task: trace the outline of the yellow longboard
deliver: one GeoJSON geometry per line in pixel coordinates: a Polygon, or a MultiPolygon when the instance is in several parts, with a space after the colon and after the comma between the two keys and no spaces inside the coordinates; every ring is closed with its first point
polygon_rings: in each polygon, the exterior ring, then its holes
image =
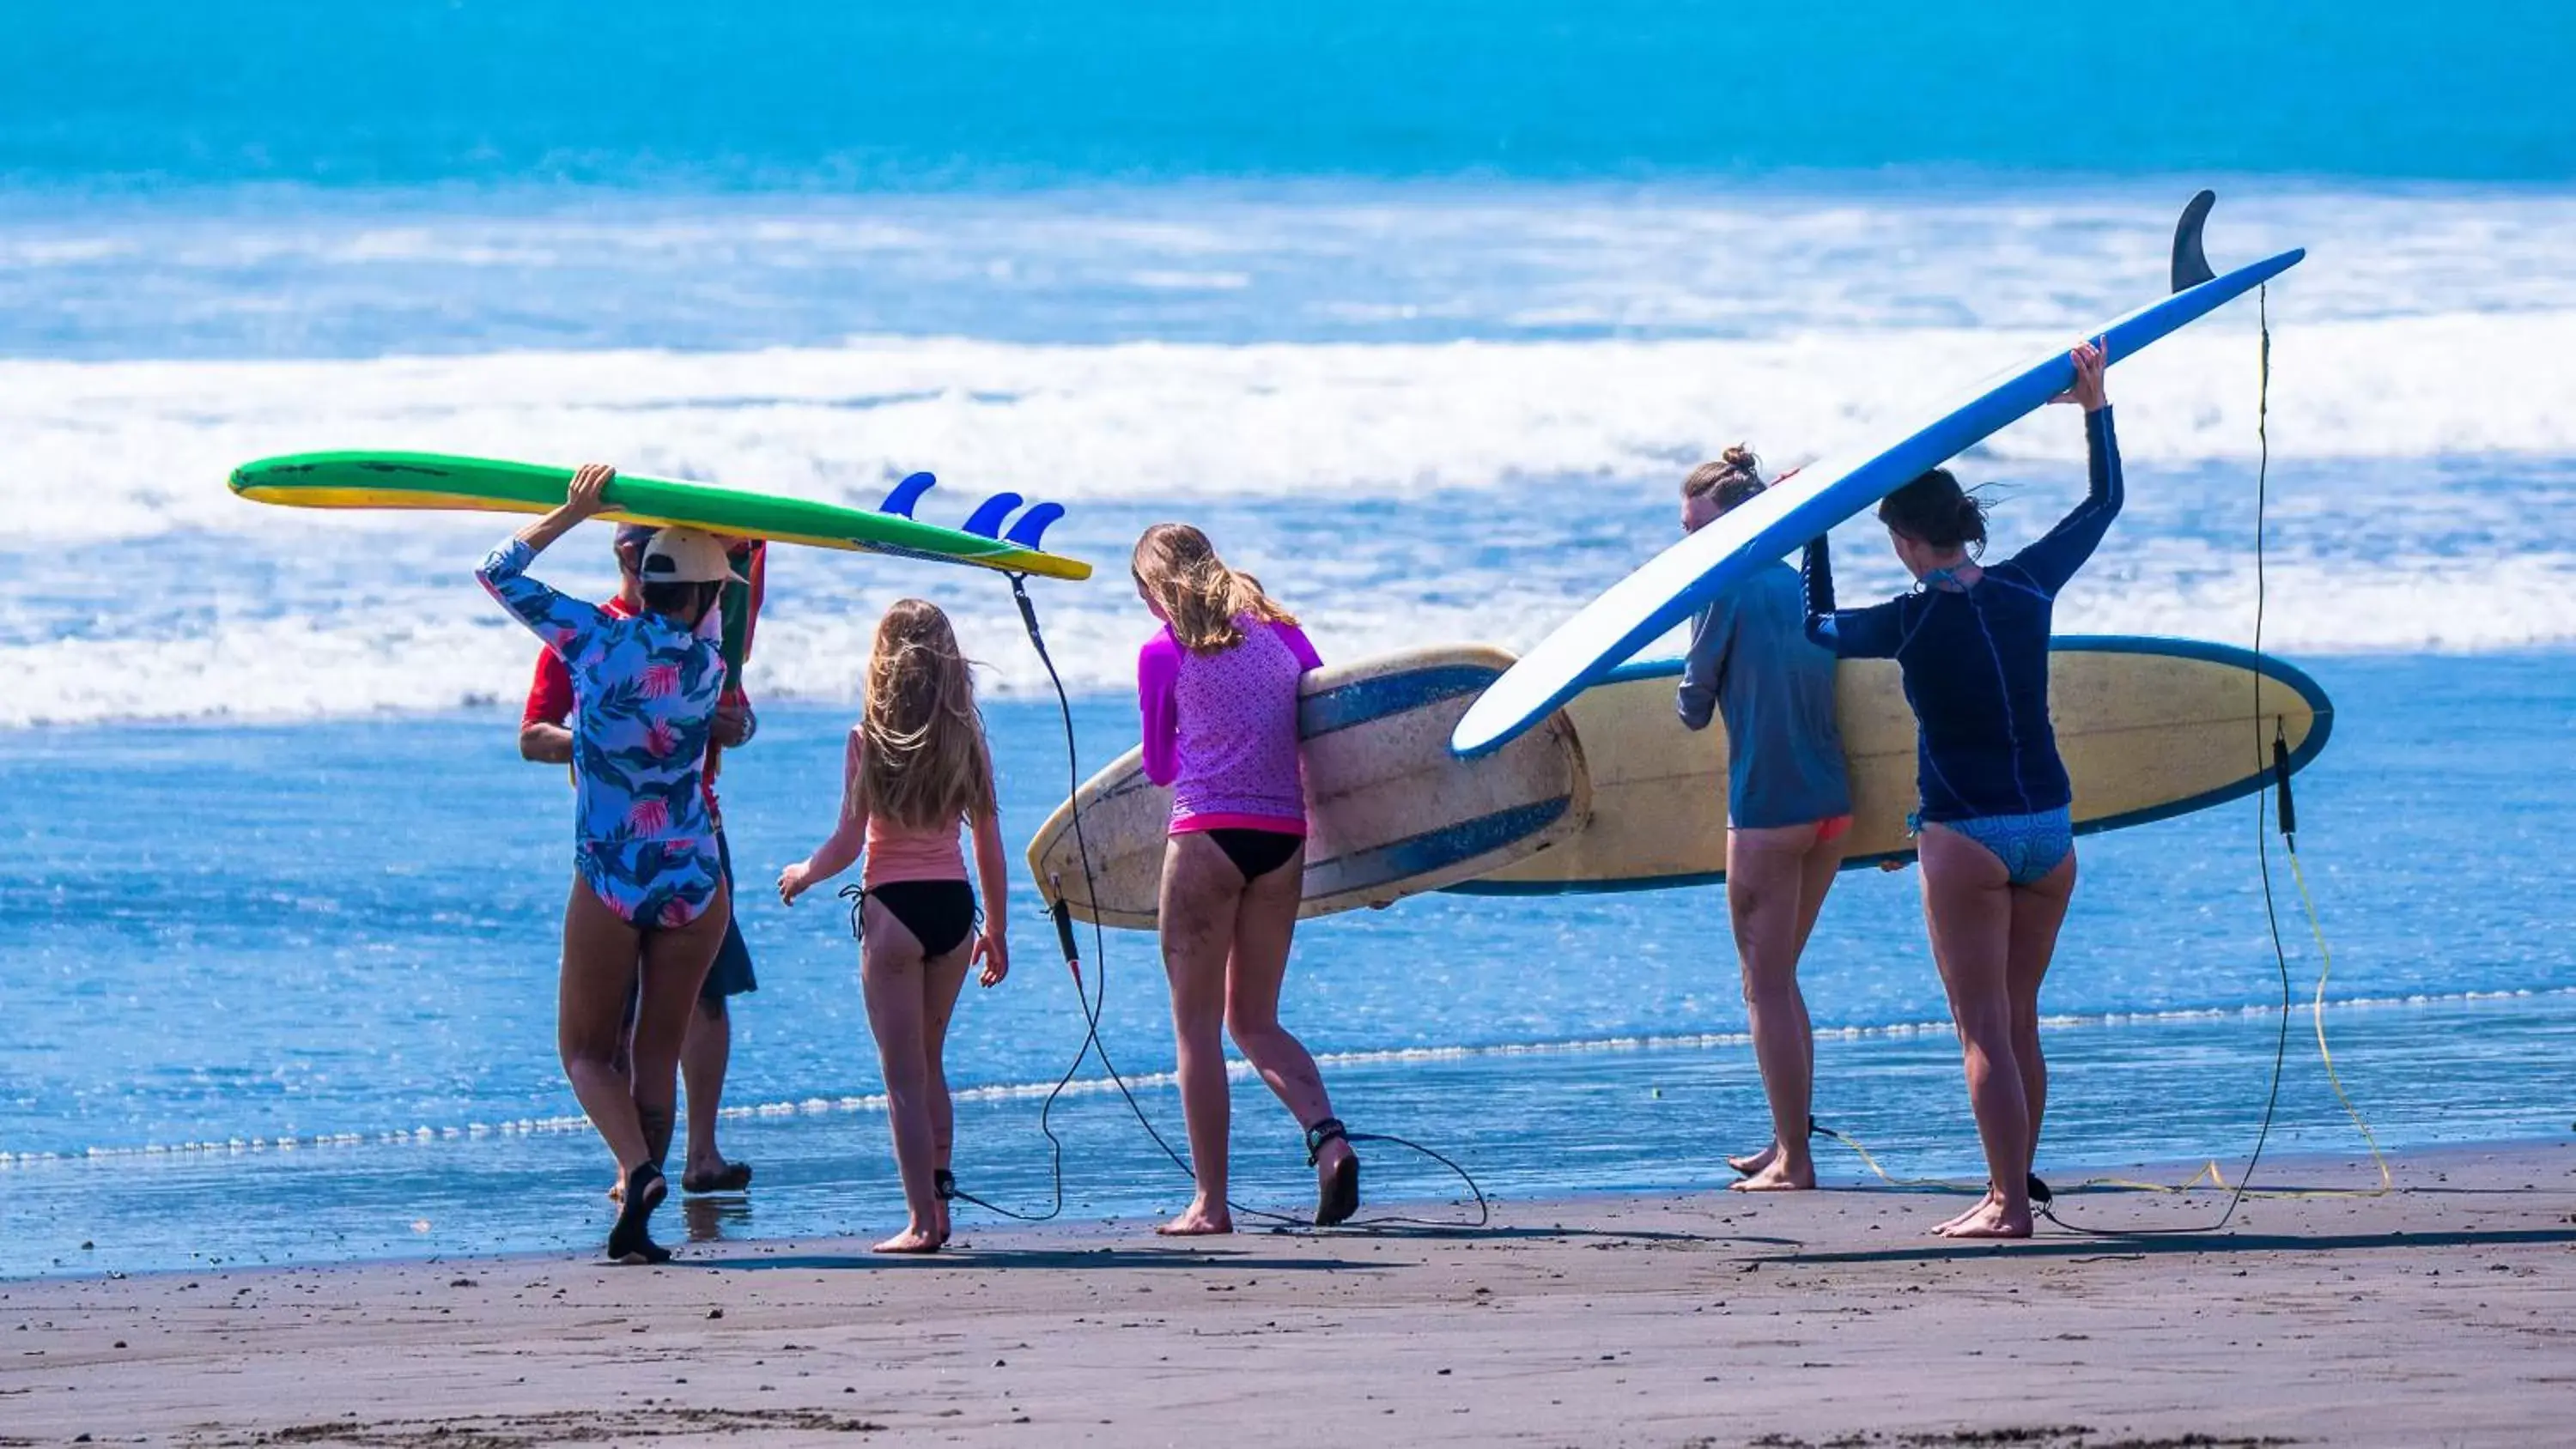
{"type": "MultiPolygon", "coordinates": [[[[2073,813],[2079,834],[2115,829],[2200,810],[2257,792],[2273,779],[2276,731],[2293,773],[2315,758],[2331,733],[2332,705],[2313,679],[2278,660],[2227,646],[2171,639],[2073,636],[2052,641],[2051,718],[2074,791],[2073,813]]],[[[1545,852],[1448,889],[1495,894],[1619,891],[1693,885],[1723,880],[1726,856],[1728,749],[1722,725],[1694,734],[1678,722],[1674,699],[1680,660],[1629,665],[1564,705],[1590,767],[1594,809],[1585,828],[1545,852]]],[[[1905,818],[1916,805],[1916,730],[1892,660],[1843,661],[1837,676],[1838,719],[1850,771],[1855,820],[1845,842],[1847,867],[1912,858],[1905,818]]]]}

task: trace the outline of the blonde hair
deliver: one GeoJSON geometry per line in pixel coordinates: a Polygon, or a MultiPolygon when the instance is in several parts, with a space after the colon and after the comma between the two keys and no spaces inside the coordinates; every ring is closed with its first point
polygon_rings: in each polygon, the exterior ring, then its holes
{"type": "Polygon", "coordinates": [[[1692,499],[1713,495],[1712,501],[1722,514],[1763,491],[1766,486],[1760,475],[1760,460],[1747,444],[1740,443],[1724,449],[1719,460],[1701,464],[1685,480],[1682,489],[1684,498],[1692,499]]]}
{"type": "Polygon", "coordinates": [[[906,829],[930,831],[966,818],[984,819],[995,811],[992,764],[969,667],[945,613],[927,601],[906,598],[893,605],[879,623],[867,672],[865,705],[858,729],[864,746],[853,795],[870,812],[906,829]]]}
{"type": "Polygon", "coordinates": [[[1245,616],[1293,627],[1297,619],[1269,597],[1254,577],[1226,567],[1203,532],[1187,524],[1158,524],[1145,531],[1134,550],[1130,569],[1141,591],[1161,609],[1179,643],[1199,655],[1220,652],[1242,643],[1245,635],[1237,621],[1245,616]]]}

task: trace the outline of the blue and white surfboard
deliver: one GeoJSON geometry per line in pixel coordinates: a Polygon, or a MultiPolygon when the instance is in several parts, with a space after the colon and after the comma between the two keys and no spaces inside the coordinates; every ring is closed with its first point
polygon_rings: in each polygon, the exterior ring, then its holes
{"type": "MultiPolygon", "coordinates": [[[[1464,757],[1482,756],[1522,732],[1681,622],[1753,568],[1781,558],[1918,476],[2047,403],[2074,382],[2068,348],[2058,348],[2025,366],[1999,374],[1930,414],[1807,468],[1663,551],[1564,622],[1477,699],[1452,732],[1451,748],[1464,757]]],[[[2114,364],[2284,272],[2305,258],[2304,249],[2292,249],[2220,276],[2206,278],[2098,327],[2090,333],[2114,364]]],[[[2184,222],[2191,258],[2198,260],[2197,224],[2207,205],[2198,199],[2184,222]]],[[[2177,238],[2177,281],[2183,280],[2183,238],[2177,238]]]]}

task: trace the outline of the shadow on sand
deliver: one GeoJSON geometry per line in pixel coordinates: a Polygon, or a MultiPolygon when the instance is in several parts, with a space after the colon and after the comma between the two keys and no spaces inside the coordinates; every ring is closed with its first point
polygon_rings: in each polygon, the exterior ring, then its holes
{"type": "Polygon", "coordinates": [[[1998,1253],[2055,1258],[2184,1254],[2295,1253],[2576,1244],[2576,1228],[2306,1235],[2146,1230],[2141,1232],[2099,1228],[2080,1236],[2049,1236],[2017,1241],[1972,1240],[1863,1251],[1785,1252],[1763,1261],[1809,1265],[1923,1262],[1982,1257],[1998,1253]]]}

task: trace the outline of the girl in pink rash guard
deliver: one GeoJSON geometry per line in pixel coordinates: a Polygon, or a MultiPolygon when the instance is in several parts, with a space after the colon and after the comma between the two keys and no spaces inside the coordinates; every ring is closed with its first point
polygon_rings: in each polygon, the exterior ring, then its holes
{"type": "Polygon", "coordinates": [[[1135,550],[1132,568],[1138,592],[1163,627],[1140,653],[1138,682],[1144,757],[1149,778],[1175,792],[1158,907],[1161,944],[1171,989],[1180,1083],[1197,1193],[1189,1208],[1159,1230],[1172,1236],[1231,1232],[1227,1193],[1230,1099],[1222,1046],[1225,1033],[1301,1123],[1318,1182],[1317,1225],[1345,1222],[1359,1207],[1359,1164],[1308,1051],[1278,1020],[1278,1005],[1301,895],[1306,829],[1297,726],[1299,680],[1321,661],[1294,619],[1247,576],[1227,569],[1199,529],[1167,523],[1147,530],[1135,550]]]}

